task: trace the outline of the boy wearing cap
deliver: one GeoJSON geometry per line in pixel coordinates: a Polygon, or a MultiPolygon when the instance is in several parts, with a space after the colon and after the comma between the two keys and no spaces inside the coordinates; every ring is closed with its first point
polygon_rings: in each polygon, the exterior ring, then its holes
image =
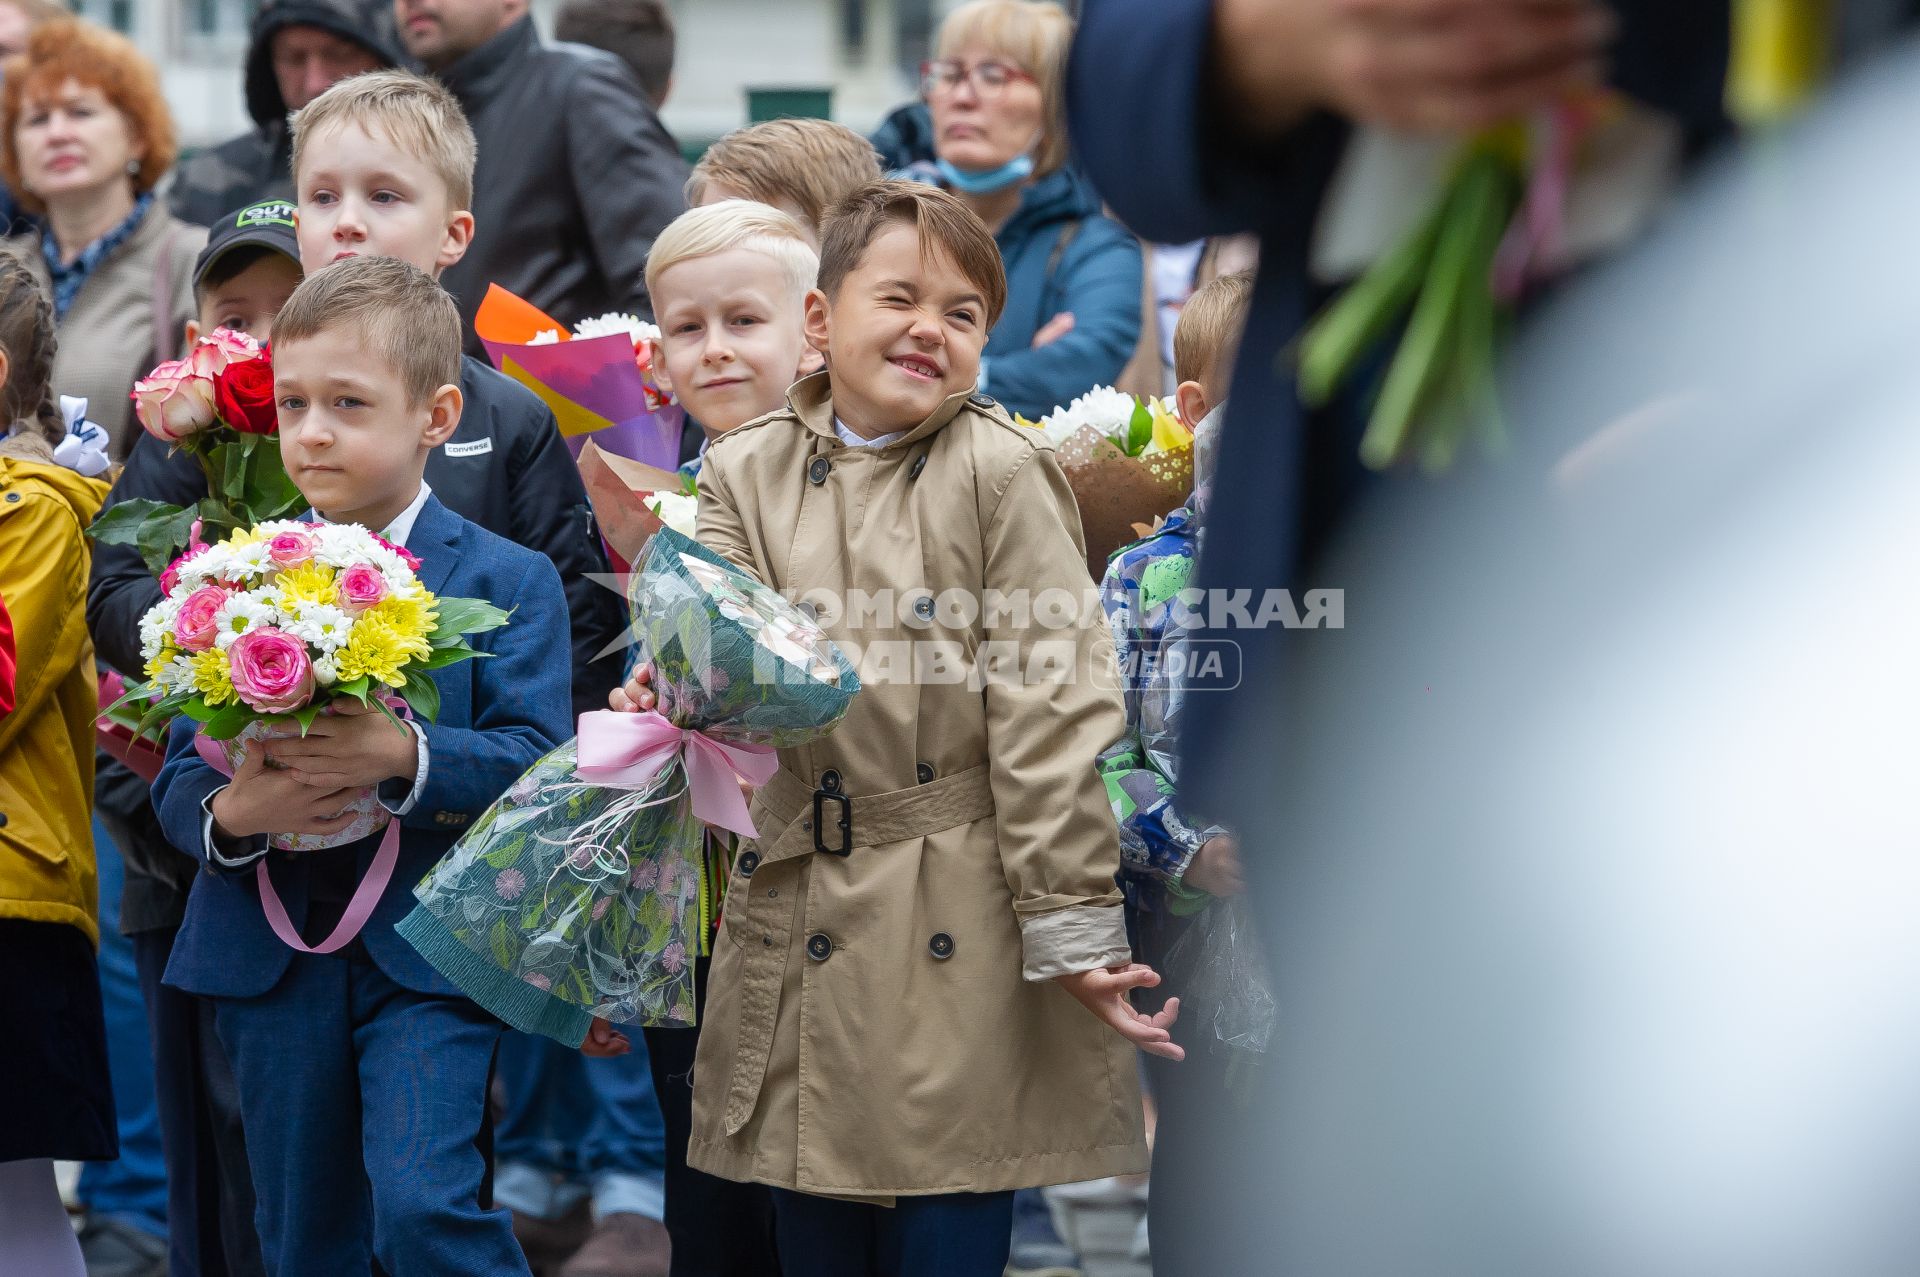
{"type": "Polygon", "coordinates": [[[263,344],[269,341],[272,320],[302,279],[293,215],[295,206],[287,200],[268,200],[248,206],[232,216],[221,218],[196,262],[194,276],[196,316],[184,325],[189,348],[203,335],[219,327],[251,335],[263,344]]]}

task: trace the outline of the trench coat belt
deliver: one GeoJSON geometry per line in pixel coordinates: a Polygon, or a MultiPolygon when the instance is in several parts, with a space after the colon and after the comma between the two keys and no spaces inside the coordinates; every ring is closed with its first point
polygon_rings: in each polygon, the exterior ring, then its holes
{"type": "MultiPolygon", "coordinates": [[[[745,958],[738,983],[740,1016],[725,1118],[726,1134],[735,1136],[753,1116],[769,1060],[796,914],[802,903],[794,891],[779,899],[747,888],[729,892],[724,926],[735,930],[745,958]]],[[[868,796],[851,795],[856,865],[862,849],[922,837],[991,816],[995,810],[988,767],[983,765],[920,785],[868,796]]],[[[755,843],[760,859],[755,881],[770,865],[815,853],[811,819],[814,787],[783,768],[758,793],[756,825],[780,831],[755,843]]]]}

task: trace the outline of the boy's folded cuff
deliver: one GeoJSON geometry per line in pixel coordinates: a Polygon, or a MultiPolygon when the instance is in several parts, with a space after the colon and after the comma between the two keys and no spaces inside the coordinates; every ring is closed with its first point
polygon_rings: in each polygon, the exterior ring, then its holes
{"type": "Polygon", "coordinates": [[[1124,965],[1132,961],[1132,951],[1126,934],[1124,909],[1118,905],[1076,906],[1020,919],[1023,947],[1023,978],[1035,983],[1067,974],[1124,965]]]}

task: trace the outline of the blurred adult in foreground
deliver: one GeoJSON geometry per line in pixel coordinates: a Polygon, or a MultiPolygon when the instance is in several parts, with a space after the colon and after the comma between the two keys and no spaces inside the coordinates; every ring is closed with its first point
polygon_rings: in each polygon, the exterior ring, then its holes
{"type": "Polygon", "coordinates": [[[6,240],[3,247],[23,261],[51,298],[61,340],[52,378],[56,394],[86,398],[89,417],[108,431],[115,460],[124,459],[136,433],[129,396],[134,381],[179,350],[183,323],[193,312],[191,266],[205,239],[204,229],[180,223],[155,196],[155,188],[174,163],[174,130],[155,67],[127,38],[89,23],[61,18],[41,24],[30,36],[27,50],[6,63],[0,94],[0,172],[22,203],[44,226],[6,240]]]}
{"type": "Polygon", "coordinates": [[[922,90],[931,115],[934,158],[908,171],[953,191],[988,225],[1002,254],[1008,285],[1007,307],[992,330],[981,369],[982,388],[1017,413],[1036,419],[1093,387],[1114,382],[1128,362],[1141,331],[1142,253],[1132,234],[1102,213],[1099,198],[1069,166],[1061,84],[1074,23],[1053,0],[972,0],[951,12],[938,30],[935,58],[924,68],[922,90]]]}

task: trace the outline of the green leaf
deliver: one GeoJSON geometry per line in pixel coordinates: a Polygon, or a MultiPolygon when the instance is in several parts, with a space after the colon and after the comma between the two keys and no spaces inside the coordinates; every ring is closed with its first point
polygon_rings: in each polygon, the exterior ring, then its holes
{"type": "Polygon", "coordinates": [[[387,703],[385,695],[375,695],[369,697],[366,703],[373,708],[377,709],[394,727],[404,732],[409,730],[396,712],[387,703]]]}
{"type": "Polygon", "coordinates": [[[1136,401],[1134,410],[1130,418],[1125,442],[1122,449],[1129,457],[1139,457],[1152,440],[1152,419],[1151,412],[1144,403],[1136,401]]]}
{"type": "MultiPolygon", "coordinates": [[[[89,536],[105,544],[137,544],[137,536],[142,525],[154,519],[167,520],[177,519],[187,512],[178,506],[146,499],[130,499],[116,504],[103,512],[87,530],[89,536]]],[[[182,525],[181,543],[185,541],[184,528],[191,525],[190,515],[182,525]]]]}
{"type": "Polygon", "coordinates": [[[314,703],[293,712],[290,717],[299,724],[303,737],[308,731],[314,722],[324,711],[325,703],[314,703]]]}
{"type": "Polygon", "coordinates": [[[1412,232],[1341,293],[1310,325],[1299,342],[1298,390],[1303,401],[1310,407],[1324,406],[1340,388],[1361,358],[1392,328],[1412,302],[1427,271],[1450,202],[1445,191],[1412,232]]]}
{"type": "Polygon", "coordinates": [[[217,445],[213,450],[212,457],[218,477],[218,491],[230,506],[240,504],[246,495],[249,454],[250,450],[243,439],[217,445]]]}
{"type": "Polygon", "coordinates": [[[181,712],[194,721],[204,724],[212,719],[217,711],[207,705],[202,698],[195,696],[188,699],[181,708],[181,712]]]}
{"type": "Polygon", "coordinates": [[[224,706],[203,722],[201,732],[210,739],[218,741],[231,739],[239,734],[252,722],[262,716],[246,705],[238,703],[224,706]]]}
{"type": "Polygon", "coordinates": [[[491,659],[496,653],[478,651],[462,643],[453,646],[435,648],[427,659],[420,663],[419,668],[429,671],[440,669],[468,659],[491,659]]]}
{"type": "Polygon", "coordinates": [[[467,598],[440,597],[436,604],[438,619],[429,641],[434,647],[448,646],[464,635],[494,630],[507,624],[510,613],[484,600],[467,598]]]}
{"type": "Polygon", "coordinates": [[[406,682],[401,690],[401,695],[418,716],[429,722],[436,722],[441,700],[438,686],[429,675],[417,668],[407,670],[406,682]]]}
{"type": "Polygon", "coordinates": [[[370,683],[369,679],[364,675],[352,680],[336,684],[333,690],[335,694],[355,699],[363,704],[367,701],[370,683]]]}
{"type": "Polygon", "coordinates": [[[489,942],[493,958],[500,969],[504,971],[511,971],[514,957],[510,934],[506,920],[502,918],[497,920],[489,933],[489,942]]]}

